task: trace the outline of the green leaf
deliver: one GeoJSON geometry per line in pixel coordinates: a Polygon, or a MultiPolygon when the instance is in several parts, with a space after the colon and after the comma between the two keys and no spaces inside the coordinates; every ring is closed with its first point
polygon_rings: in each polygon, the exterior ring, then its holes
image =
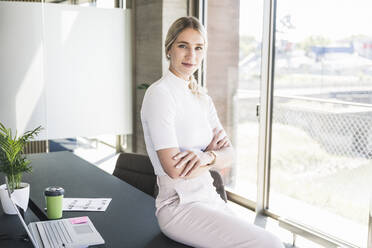
{"type": "Polygon", "coordinates": [[[31,131],[27,131],[21,136],[17,138],[17,131],[15,131],[15,137],[12,136],[12,130],[9,128],[8,130],[0,121],[0,172],[7,174],[8,178],[12,178],[14,185],[19,185],[19,180],[21,180],[22,174],[24,172],[28,173],[32,171],[32,168],[29,161],[28,161],[23,154],[23,149],[27,142],[36,136],[43,128],[40,126],[31,131]]]}
{"type": "Polygon", "coordinates": [[[138,86],[137,85],[137,89],[148,89],[146,88],[150,87],[150,85],[145,83],[142,84],[138,86]]]}

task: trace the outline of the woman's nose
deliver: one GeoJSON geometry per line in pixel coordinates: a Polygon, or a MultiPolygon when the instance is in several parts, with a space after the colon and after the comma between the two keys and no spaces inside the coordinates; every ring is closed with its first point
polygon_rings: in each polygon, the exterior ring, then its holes
{"type": "Polygon", "coordinates": [[[195,57],[195,53],[194,49],[188,49],[187,56],[191,57],[191,58],[195,57]]]}

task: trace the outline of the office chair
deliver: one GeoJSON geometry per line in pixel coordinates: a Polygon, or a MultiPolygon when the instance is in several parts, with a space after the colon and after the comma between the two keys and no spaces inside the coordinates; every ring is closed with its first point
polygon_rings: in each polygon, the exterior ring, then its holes
{"type": "MultiPolygon", "coordinates": [[[[156,175],[154,174],[154,170],[150,160],[148,156],[146,155],[131,153],[121,153],[118,157],[113,175],[128,183],[146,193],[151,196],[156,197],[158,192],[158,188],[156,182],[156,175]]],[[[213,184],[215,187],[217,192],[224,201],[227,202],[227,198],[222,178],[218,171],[210,170],[211,175],[214,180],[213,184]]]]}

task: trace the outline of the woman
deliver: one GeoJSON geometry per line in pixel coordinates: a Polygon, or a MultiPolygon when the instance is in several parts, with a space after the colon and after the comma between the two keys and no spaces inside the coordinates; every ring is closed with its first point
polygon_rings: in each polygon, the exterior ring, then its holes
{"type": "Polygon", "coordinates": [[[220,169],[231,165],[234,158],[234,151],[219,120],[212,99],[196,84],[193,74],[201,64],[206,52],[207,44],[206,34],[203,27],[195,17],[182,17],[174,22],[168,32],[165,43],[165,54],[170,63],[168,73],[148,88],[145,95],[141,111],[141,117],[147,151],[154,168],[159,188],[159,193],[156,199],[156,215],[162,232],[169,237],[184,244],[196,247],[233,247],[276,248],[283,247],[278,239],[264,230],[257,227],[235,216],[216,192],[209,170],[213,168],[220,169]]]}

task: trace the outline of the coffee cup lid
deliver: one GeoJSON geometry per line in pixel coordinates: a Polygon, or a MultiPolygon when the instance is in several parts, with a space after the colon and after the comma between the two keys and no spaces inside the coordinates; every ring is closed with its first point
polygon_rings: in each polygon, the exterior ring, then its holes
{"type": "Polygon", "coordinates": [[[51,187],[47,187],[44,192],[45,196],[57,196],[64,195],[64,189],[62,187],[54,186],[49,186],[51,187]]]}

